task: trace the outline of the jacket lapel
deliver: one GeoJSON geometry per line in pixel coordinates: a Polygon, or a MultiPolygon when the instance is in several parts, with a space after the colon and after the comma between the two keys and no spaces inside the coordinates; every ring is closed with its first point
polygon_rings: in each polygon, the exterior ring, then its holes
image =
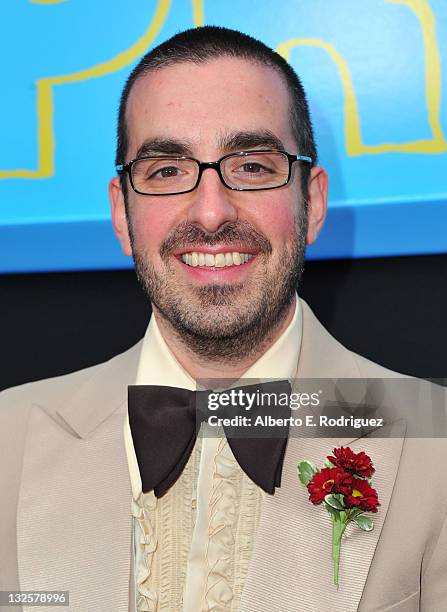
{"type": "MultiPolygon", "coordinates": [[[[17,513],[17,537],[20,590],[68,590],[70,594],[70,607],[78,612],[89,612],[93,610],[113,610],[117,612],[127,612],[129,604],[129,579],[131,552],[131,491],[123,440],[123,427],[127,406],[127,385],[134,384],[141,343],[107,363],[86,371],[90,378],[81,381],[77,389],[53,394],[50,402],[33,404],[24,456],[22,480],[17,513]]],[[[24,612],[33,612],[29,606],[23,606],[24,612]]]]}
{"type": "MultiPolygon", "coordinates": [[[[356,439],[316,438],[296,438],[290,437],[284,463],[281,488],[274,495],[265,497],[251,562],[242,598],[240,612],[266,612],[274,609],[280,612],[320,612],[325,609],[334,612],[354,612],[362,609],[361,597],[389,505],[398,467],[403,442],[402,438],[383,438],[365,437],[356,439]],[[333,582],[331,539],[332,535],[332,523],[324,507],[311,505],[306,489],[297,478],[297,463],[308,458],[320,468],[334,446],[349,445],[356,452],[363,450],[370,455],[375,465],[374,485],[378,492],[380,505],[378,513],[373,515],[374,528],[372,532],[364,532],[352,524],[348,527],[342,544],[340,567],[340,586],[338,591],[333,582]]],[[[298,381],[308,378],[360,378],[360,373],[353,355],[332,338],[316,319],[306,304],[302,302],[303,308],[303,334],[297,377],[298,381]]],[[[405,435],[401,425],[392,435],[405,435]]]]}

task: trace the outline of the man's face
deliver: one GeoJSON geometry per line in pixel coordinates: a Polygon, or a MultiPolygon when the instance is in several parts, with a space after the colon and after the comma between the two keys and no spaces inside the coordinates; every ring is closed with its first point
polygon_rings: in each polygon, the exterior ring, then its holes
{"type": "MultiPolygon", "coordinates": [[[[206,352],[220,343],[221,357],[234,348],[234,339],[239,338],[240,346],[251,336],[253,342],[279,322],[290,308],[304,255],[306,228],[299,164],[294,163],[291,182],[284,187],[268,191],[231,191],[224,186],[213,169],[204,170],[199,187],[190,193],[170,196],[142,196],[128,187],[129,237],[124,224],[124,203],[118,180],[114,178],[110,188],[114,225],[125,253],[134,257],[137,275],[148,293],[154,307],[199,352],[206,352]],[[204,261],[213,263],[208,255],[219,256],[211,266],[199,265],[204,261]]],[[[137,80],[129,97],[127,111],[128,150],[126,161],[143,155],[186,154],[203,161],[214,161],[228,153],[243,150],[275,148],[275,138],[288,152],[298,153],[290,124],[289,95],[283,80],[273,69],[245,60],[224,57],[198,65],[186,63],[160,69],[137,80]]]]}

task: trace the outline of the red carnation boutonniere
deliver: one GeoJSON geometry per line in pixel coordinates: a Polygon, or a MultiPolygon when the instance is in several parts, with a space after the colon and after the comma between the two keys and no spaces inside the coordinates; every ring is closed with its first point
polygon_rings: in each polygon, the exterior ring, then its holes
{"type": "Polygon", "coordinates": [[[301,482],[307,487],[309,494],[309,500],[316,505],[323,503],[331,516],[333,525],[332,542],[333,573],[334,583],[339,588],[339,572],[341,541],[347,525],[353,520],[363,531],[372,531],[374,522],[364,513],[369,512],[375,513],[380,504],[378,498],[377,492],[371,485],[371,477],[375,471],[370,457],[363,452],[355,453],[348,447],[333,448],[333,455],[327,457],[324,467],[320,470],[308,460],[298,463],[298,475],[301,482]]]}

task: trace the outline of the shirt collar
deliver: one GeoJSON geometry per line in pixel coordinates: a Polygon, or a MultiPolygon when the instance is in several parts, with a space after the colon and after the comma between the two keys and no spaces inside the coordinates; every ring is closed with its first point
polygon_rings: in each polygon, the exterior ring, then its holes
{"type": "Polygon", "coordinates": [[[144,338],[137,371],[136,382],[137,385],[154,385],[178,387],[192,390],[196,390],[196,382],[181,365],[168,347],[161,333],[154,316],[152,316],[145,334],[144,338]]]}
{"type": "MultiPolygon", "coordinates": [[[[161,334],[154,316],[152,316],[144,337],[137,372],[135,384],[140,385],[160,385],[184,388],[191,390],[196,390],[196,382],[180,364],[169,349],[161,334]]],[[[300,301],[296,295],[294,316],[285,330],[275,342],[243,375],[242,379],[293,379],[296,375],[302,336],[302,313],[300,301]]],[[[141,480],[137,461],[133,445],[127,413],[124,425],[124,438],[133,496],[136,501],[141,493],[141,480]]]]}
{"type": "Polygon", "coordinates": [[[281,335],[269,349],[245,372],[241,378],[258,379],[292,379],[296,377],[296,373],[301,344],[302,330],[302,317],[300,301],[297,295],[294,315],[290,323],[281,335]]]}

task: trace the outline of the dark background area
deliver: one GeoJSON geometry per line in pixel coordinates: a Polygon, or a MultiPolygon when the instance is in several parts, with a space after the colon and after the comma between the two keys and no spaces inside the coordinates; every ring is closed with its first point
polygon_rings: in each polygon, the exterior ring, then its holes
{"type": "MultiPolygon", "coordinates": [[[[323,324],[339,341],[352,350],[393,370],[424,378],[447,378],[447,255],[368,259],[312,261],[307,263],[300,292],[323,324]]],[[[132,270],[112,271],[9,275],[0,276],[0,312],[1,362],[0,389],[66,373],[104,361],[128,348],[143,336],[151,313],[132,270]]]]}

